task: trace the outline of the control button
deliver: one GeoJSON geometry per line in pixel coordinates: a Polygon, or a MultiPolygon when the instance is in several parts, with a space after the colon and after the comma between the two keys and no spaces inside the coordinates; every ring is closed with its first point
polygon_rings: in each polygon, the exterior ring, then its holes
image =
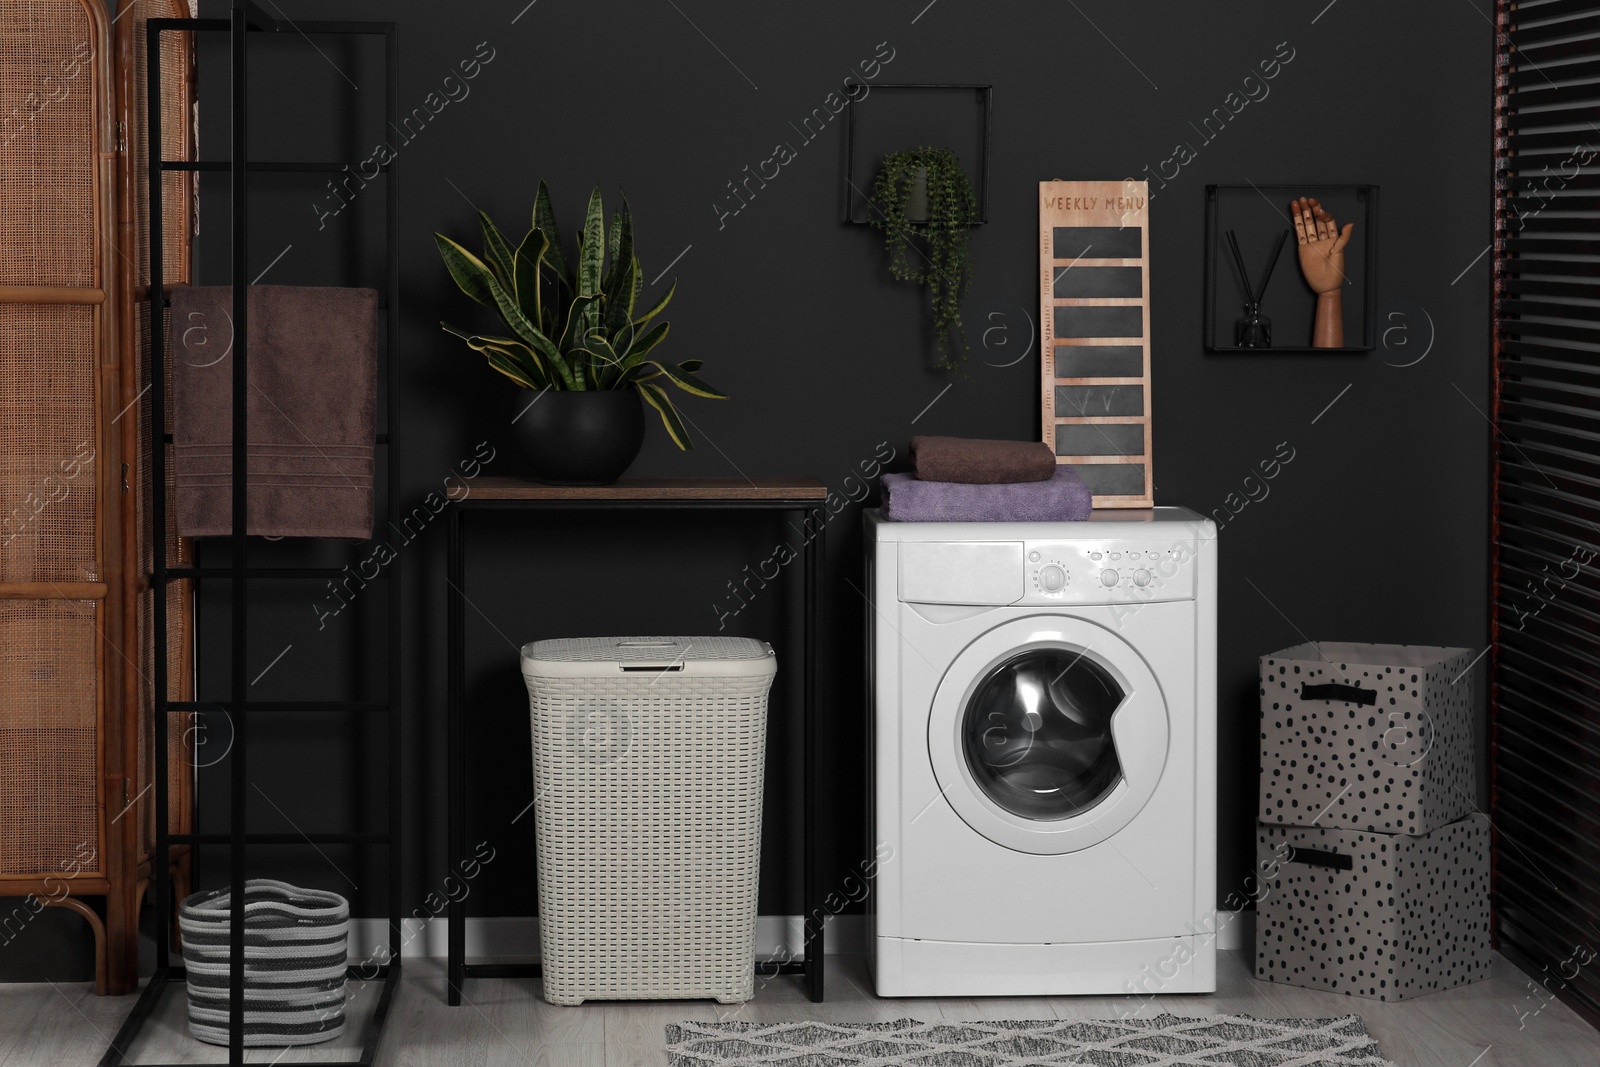
{"type": "Polygon", "coordinates": [[[1121,558],[1121,554],[1118,552],[1111,552],[1108,557],[1112,560],[1117,560],[1121,558]]]}
{"type": "Polygon", "coordinates": [[[1100,560],[1103,558],[1103,554],[1097,551],[1091,553],[1091,559],[1096,560],[1100,560]]]}
{"type": "Polygon", "coordinates": [[[1159,559],[1159,553],[1155,551],[1149,551],[1147,554],[1150,559],[1154,560],[1159,559]]]}
{"type": "Polygon", "coordinates": [[[1151,575],[1149,571],[1141,568],[1134,573],[1134,581],[1136,585],[1142,587],[1148,585],[1151,579],[1151,575]]]}
{"type": "Polygon", "coordinates": [[[1107,569],[1102,572],[1101,577],[1102,584],[1108,587],[1116,586],[1120,579],[1117,571],[1113,569],[1107,569]]]}
{"type": "Polygon", "coordinates": [[[1038,577],[1040,587],[1047,593],[1059,592],[1065,585],[1067,581],[1067,574],[1059,565],[1049,564],[1040,569],[1038,577]]]}
{"type": "Polygon", "coordinates": [[[1029,561],[1037,563],[1041,558],[1041,554],[1037,551],[1031,551],[1028,556],[1029,561]]]}

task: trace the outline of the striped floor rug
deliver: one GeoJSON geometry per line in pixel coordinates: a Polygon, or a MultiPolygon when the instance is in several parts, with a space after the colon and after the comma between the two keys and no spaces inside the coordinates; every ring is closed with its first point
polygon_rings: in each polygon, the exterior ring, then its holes
{"type": "Polygon", "coordinates": [[[1359,1017],[1267,1019],[1227,1015],[1196,1018],[1162,1015],[1150,1019],[959,1022],[922,1022],[906,1019],[883,1023],[794,1022],[777,1024],[688,1022],[667,1026],[667,1054],[672,1067],[1040,1067],[1095,1065],[1108,1067],[1395,1067],[1380,1051],[1359,1017]]]}

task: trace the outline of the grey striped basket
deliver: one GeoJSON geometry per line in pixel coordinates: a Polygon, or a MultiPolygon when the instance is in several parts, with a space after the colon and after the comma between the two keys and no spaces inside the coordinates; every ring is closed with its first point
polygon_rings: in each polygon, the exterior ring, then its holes
{"type": "MultiPolygon", "coordinates": [[[[348,901],[336,893],[300,888],[277,880],[253,879],[245,883],[245,1046],[278,1047],[314,1044],[335,1038],[344,1031],[349,917],[348,901]]],[[[197,892],[181,902],[179,919],[186,970],[191,1034],[202,1042],[226,1045],[229,1037],[230,889],[197,892]]]]}

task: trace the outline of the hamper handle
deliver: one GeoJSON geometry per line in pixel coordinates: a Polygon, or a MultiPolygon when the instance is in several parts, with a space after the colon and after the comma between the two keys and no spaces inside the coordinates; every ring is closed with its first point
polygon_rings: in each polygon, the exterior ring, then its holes
{"type": "Polygon", "coordinates": [[[1360,705],[1370,706],[1376,704],[1377,695],[1376,690],[1362,688],[1358,686],[1344,683],[1327,683],[1312,685],[1303,683],[1300,696],[1302,700],[1337,700],[1360,705]]]}
{"type": "Polygon", "coordinates": [[[1351,870],[1353,866],[1353,858],[1349,855],[1327,850],[1290,846],[1286,862],[1295,863],[1341,870],[1351,870]]]}
{"type": "MultiPolygon", "coordinates": [[[[684,670],[683,655],[678,656],[668,663],[618,663],[622,673],[647,673],[680,672],[684,670]]],[[[615,643],[617,648],[644,649],[677,649],[684,643],[676,640],[622,640],[615,643]]]]}

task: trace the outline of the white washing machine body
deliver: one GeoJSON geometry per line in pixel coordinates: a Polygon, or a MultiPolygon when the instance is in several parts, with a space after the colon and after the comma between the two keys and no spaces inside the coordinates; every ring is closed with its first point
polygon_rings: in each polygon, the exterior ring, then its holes
{"type": "Polygon", "coordinates": [[[1216,564],[1214,523],[1183,508],[1099,512],[1085,523],[893,523],[867,512],[876,873],[869,906],[874,983],[883,996],[1033,995],[1204,992],[1215,990],[1216,718],[1216,564]]]}

